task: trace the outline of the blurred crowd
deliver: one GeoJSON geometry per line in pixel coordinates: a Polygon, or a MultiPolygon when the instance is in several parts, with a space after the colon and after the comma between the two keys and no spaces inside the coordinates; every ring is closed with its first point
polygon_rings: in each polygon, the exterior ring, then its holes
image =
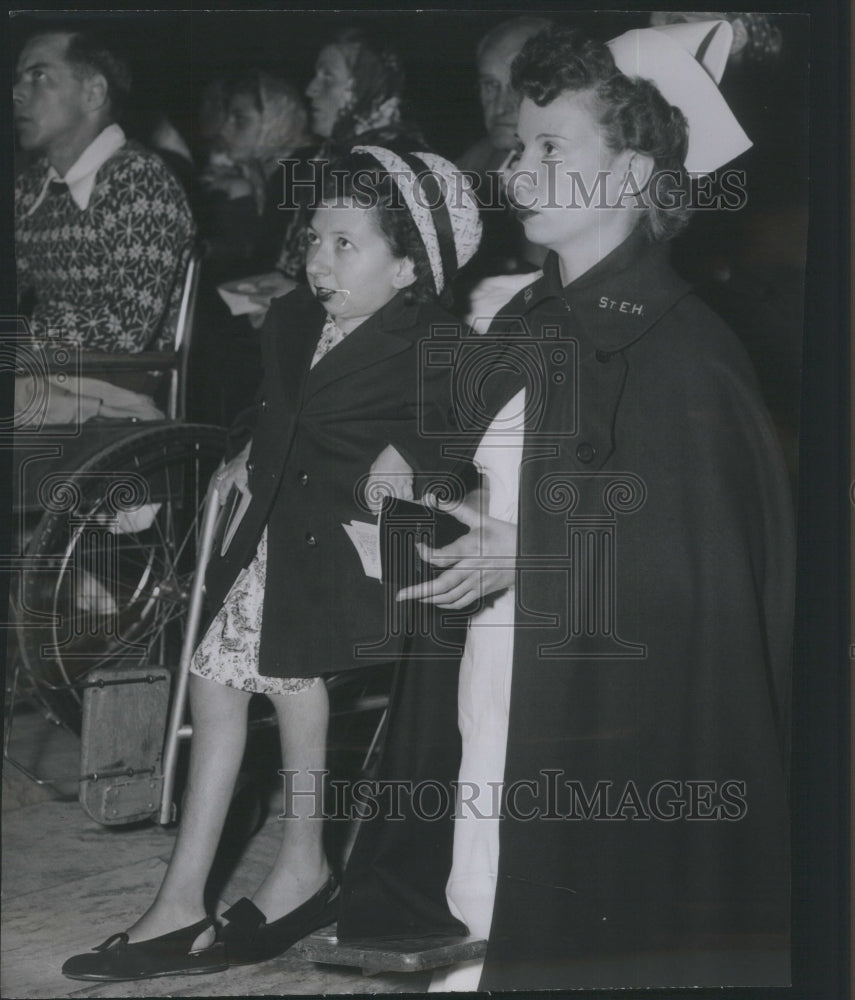
{"type": "MultiPolygon", "coordinates": [[[[311,79],[294,77],[284,56],[280,67],[245,64],[201,78],[195,86],[193,123],[175,123],[155,93],[133,91],[130,76],[115,71],[109,79],[109,113],[99,119],[94,147],[107,128],[123,127],[130,147],[155,155],[170,174],[161,191],[151,193],[151,205],[173,204],[169,218],[159,228],[178,244],[161,253],[171,277],[120,295],[141,310],[150,297],[155,301],[147,318],[111,307],[108,317],[84,318],[93,293],[85,277],[110,270],[97,259],[72,282],[59,255],[86,253],[77,243],[70,250],[54,238],[67,225],[56,202],[43,197],[66,175],[59,169],[47,181],[41,156],[50,150],[32,128],[34,84],[20,58],[15,89],[18,278],[22,309],[35,317],[48,305],[50,332],[87,349],[140,351],[168,347],[182,270],[191,241],[202,247],[204,260],[195,321],[189,385],[189,415],[192,420],[228,425],[252,397],[260,376],[258,333],[268,301],[303,279],[303,178],[310,175],[312,161],[328,159],[357,143],[433,149],[486,179],[479,190],[484,203],[482,248],[452,289],[454,310],[463,317],[471,314],[473,293],[487,277],[524,275],[540,267],[543,254],[524,240],[519,223],[505,210],[488,210],[487,202],[502,204],[502,193],[491,181],[513,149],[518,98],[510,86],[510,65],[525,41],[549,22],[538,16],[496,17],[471,50],[471,76],[476,82],[483,117],[471,119],[467,141],[420,127],[419,102],[407,87],[408,52],[382,36],[382,22],[373,18],[330,31],[317,47],[311,79]],[[219,286],[261,275],[265,280],[251,287],[248,310],[235,316],[218,292],[219,286]],[[35,236],[32,223],[48,210],[55,213],[35,236]]],[[[776,101],[783,75],[789,71],[785,20],[763,15],[725,14],[734,26],[734,40],[724,86],[750,134],[753,121],[765,132],[749,155],[749,202],[740,213],[708,213],[677,246],[674,262],[742,337],[754,361],[792,462],[797,424],[805,232],[805,154],[799,142],[791,143],[792,167],[770,176],[765,168],[783,147],[775,129],[787,119],[798,133],[805,121],[793,118],[792,99],[776,101]],[[793,178],[789,190],[774,190],[783,175],[793,178]]],[[[637,20],[655,25],[695,16],[661,12],[637,20]]],[[[101,46],[119,68],[123,65],[107,34],[101,46]]],[[[138,276],[131,247],[127,251],[131,279],[138,276]]],[[[156,237],[137,229],[133,238],[157,243],[156,237]]],[[[32,47],[32,36],[23,42],[21,59],[32,47]]],[[[102,161],[128,153],[115,147],[102,161]]],[[[449,86],[449,101],[462,100],[449,86]]]]}

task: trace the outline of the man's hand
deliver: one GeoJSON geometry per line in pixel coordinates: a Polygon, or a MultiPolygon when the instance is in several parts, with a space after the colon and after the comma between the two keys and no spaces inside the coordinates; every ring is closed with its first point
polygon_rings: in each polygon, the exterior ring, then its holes
{"type": "Polygon", "coordinates": [[[417,600],[451,610],[460,610],[474,603],[484,596],[507,588],[515,583],[517,525],[481,514],[479,507],[468,504],[461,505],[452,510],[452,504],[445,504],[428,495],[424,501],[439,510],[446,510],[459,521],[470,528],[469,532],[447,546],[438,550],[419,544],[418,551],[422,560],[438,567],[449,567],[435,579],[403,589],[396,596],[396,601],[417,600]]]}
{"type": "Polygon", "coordinates": [[[379,454],[370,467],[369,477],[364,487],[364,497],[366,504],[373,513],[379,513],[387,496],[391,496],[406,500],[413,500],[413,469],[394,447],[390,444],[379,454]]]}

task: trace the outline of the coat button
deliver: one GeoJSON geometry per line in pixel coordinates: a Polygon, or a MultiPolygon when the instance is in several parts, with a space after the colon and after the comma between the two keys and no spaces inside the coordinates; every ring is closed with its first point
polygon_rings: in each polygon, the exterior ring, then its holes
{"type": "Polygon", "coordinates": [[[267,403],[266,399],[262,400],[260,405],[262,410],[265,410],[267,407],[267,403]]]}
{"type": "Polygon", "coordinates": [[[299,484],[304,487],[308,484],[309,480],[309,476],[307,472],[301,470],[297,474],[297,480],[299,484]]]}
{"type": "Polygon", "coordinates": [[[606,363],[610,362],[612,355],[610,352],[600,350],[596,350],[596,360],[601,363],[606,363]]]}
{"type": "Polygon", "coordinates": [[[305,541],[308,546],[313,547],[317,545],[317,540],[315,536],[311,533],[307,532],[305,536],[305,541]]]}
{"type": "Polygon", "coordinates": [[[576,450],[576,456],[579,461],[586,464],[590,463],[595,458],[596,450],[593,445],[587,442],[584,442],[579,444],[576,450]]]}
{"type": "Polygon", "coordinates": [[[251,461],[247,461],[246,466],[247,471],[250,475],[254,472],[255,466],[253,462],[251,461]]]}

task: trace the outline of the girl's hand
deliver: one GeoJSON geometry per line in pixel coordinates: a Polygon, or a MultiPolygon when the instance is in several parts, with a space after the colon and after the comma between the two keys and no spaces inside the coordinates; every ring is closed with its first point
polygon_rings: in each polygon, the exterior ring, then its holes
{"type": "MultiPolygon", "coordinates": [[[[417,549],[422,560],[435,566],[448,568],[435,579],[398,591],[396,601],[417,600],[451,610],[458,610],[469,606],[484,596],[507,588],[515,584],[517,525],[482,514],[478,507],[466,504],[449,511],[458,521],[470,528],[469,532],[444,548],[434,549],[420,544],[417,549]]],[[[424,502],[441,510],[452,507],[428,496],[424,502]]]]}
{"type": "Polygon", "coordinates": [[[232,486],[236,485],[241,492],[249,493],[247,463],[252,443],[250,439],[241,451],[227,463],[223,463],[216,474],[215,482],[218,492],[220,506],[224,504],[232,486]]]}
{"type": "Polygon", "coordinates": [[[364,498],[367,506],[374,513],[380,513],[385,497],[391,496],[406,500],[413,500],[413,469],[390,443],[379,454],[370,467],[369,476],[364,488],[364,498]]]}

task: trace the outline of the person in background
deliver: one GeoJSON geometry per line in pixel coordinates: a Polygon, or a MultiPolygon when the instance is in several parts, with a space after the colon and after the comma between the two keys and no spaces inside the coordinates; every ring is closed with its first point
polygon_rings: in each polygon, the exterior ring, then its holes
{"type": "MultiPolygon", "coordinates": [[[[406,119],[403,97],[405,79],[400,55],[383,40],[360,27],[347,27],[337,31],[319,53],[313,77],[306,89],[312,130],[323,141],[311,152],[311,159],[322,162],[341,154],[356,143],[408,148],[426,148],[426,144],[417,127],[406,119]]],[[[297,215],[290,222],[276,267],[286,277],[300,279],[304,270],[305,249],[303,239],[304,215],[297,215]]],[[[307,187],[295,188],[295,202],[308,200],[307,187]]],[[[314,175],[314,168],[306,175],[298,162],[295,177],[303,180],[314,175]]]]}
{"type": "Polygon", "coordinates": [[[226,80],[221,76],[214,76],[207,80],[202,87],[196,105],[190,144],[195,163],[203,170],[207,168],[212,157],[216,157],[220,150],[220,133],[226,116],[228,95],[226,80]]]}
{"type": "Polygon", "coordinates": [[[513,87],[511,81],[511,65],[527,39],[550,26],[550,21],[541,17],[521,16],[500,22],[482,37],[476,49],[479,95],[486,134],[468,148],[456,161],[459,167],[484,173],[489,171],[498,172],[515,146],[520,96],[513,87]]]}
{"type": "Polygon", "coordinates": [[[201,184],[209,196],[202,222],[202,234],[209,242],[208,267],[215,261],[226,278],[270,270],[281,246],[287,213],[278,209],[282,196],[282,174],[279,162],[310,141],[305,104],[298,92],[286,80],[254,68],[236,79],[229,90],[225,116],[219,131],[219,154],[209,161],[201,176],[201,184]]]}
{"type": "MultiPolygon", "coordinates": [[[[15,188],[15,245],[19,297],[35,340],[60,340],[84,351],[121,352],[168,349],[172,346],[185,271],[196,229],[179,183],[156,155],[127,140],[119,122],[132,82],[127,64],[91,29],[39,32],[28,39],[19,58],[13,92],[14,123],[21,149],[38,157],[17,177],[15,188]]],[[[90,415],[110,413],[111,401],[95,395],[85,410],[90,415]]],[[[131,392],[148,388],[137,379],[131,392]]],[[[56,385],[55,401],[59,404],[63,390],[56,385]]]]}
{"type": "Polygon", "coordinates": [[[543,262],[544,250],[526,240],[522,226],[510,210],[503,186],[500,169],[514,148],[520,97],[511,84],[511,65],[524,44],[529,38],[548,27],[551,22],[543,17],[521,16],[500,22],[481,38],[476,50],[480,102],[486,134],[468,148],[456,161],[459,168],[476,172],[475,185],[481,207],[485,236],[478,254],[461,273],[455,286],[455,301],[458,312],[469,317],[470,324],[480,317],[490,316],[515,292],[521,280],[543,262]],[[498,275],[514,275],[508,280],[483,281],[498,275]]]}
{"type": "Polygon", "coordinates": [[[133,351],[170,347],[174,331],[167,321],[181,294],[180,278],[195,230],[182,190],[157,157],[127,142],[118,120],[131,83],[128,67],[88,31],[65,31],[32,36],[20,56],[13,93],[14,121],[21,148],[42,155],[18,180],[15,193],[16,260],[20,292],[35,296],[30,321],[35,336],[57,338],[88,350],[133,351]]]}
{"type": "Polygon", "coordinates": [[[217,152],[210,157],[199,182],[203,191],[198,208],[200,231],[206,248],[197,314],[197,349],[192,354],[189,394],[192,419],[227,426],[250,404],[261,376],[261,348],[257,331],[265,314],[232,315],[216,291],[219,284],[244,278],[257,289],[259,280],[277,294],[284,294],[293,287],[293,280],[269,283],[292,212],[280,208],[283,189],[281,160],[309,142],[306,105],[297,90],[284,79],[255,68],[236,77],[227,88],[226,112],[219,130],[217,152]]]}

